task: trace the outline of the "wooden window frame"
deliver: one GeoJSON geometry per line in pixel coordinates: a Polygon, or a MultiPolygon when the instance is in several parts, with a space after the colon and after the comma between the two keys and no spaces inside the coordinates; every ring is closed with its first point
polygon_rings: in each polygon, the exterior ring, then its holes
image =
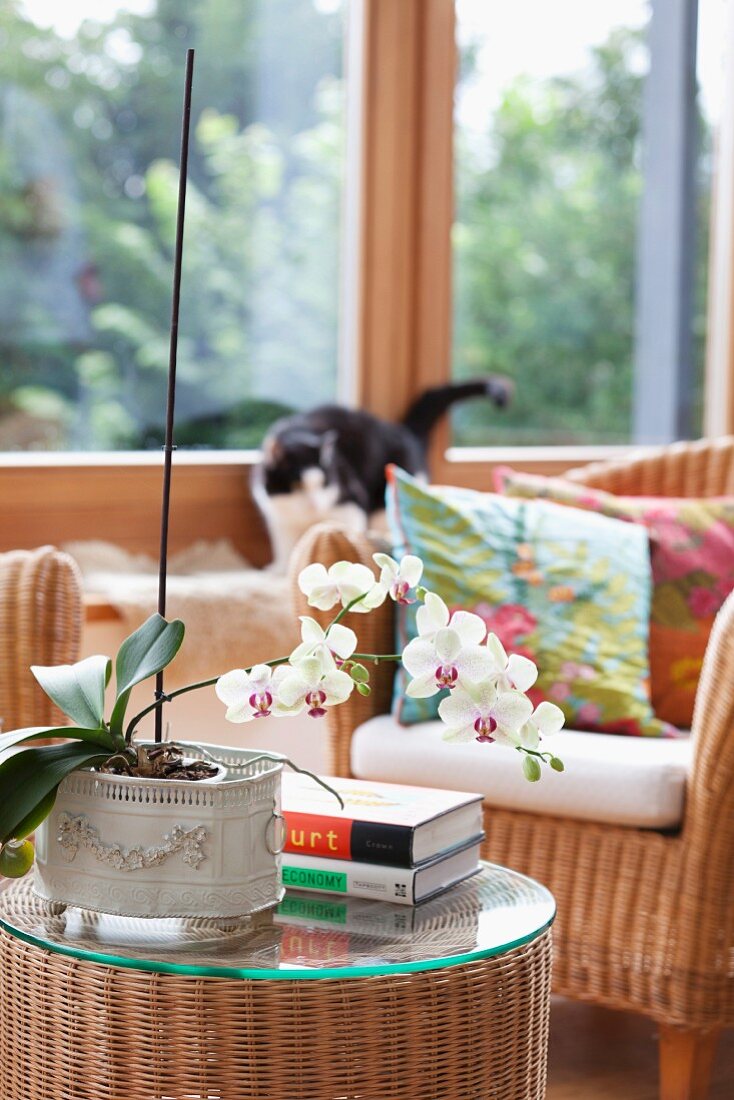
{"type": "MultiPolygon", "coordinates": [[[[0,496],[3,521],[0,527],[0,552],[50,543],[60,546],[79,539],[109,541],[134,554],[144,553],[157,558],[160,519],[161,455],[137,452],[85,454],[60,453],[4,455],[0,467],[0,496]]],[[[227,539],[255,566],[268,561],[268,539],[262,519],[249,491],[249,472],[258,452],[181,453],[177,453],[172,488],[170,547],[172,554],[199,540],[227,539]]]]}
{"type": "MultiPolygon", "coordinates": [[[[451,234],[453,222],[453,100],[457,68],[454,0],[353,0],[364,35],[361,60],[362,134],[359,186],[361,213],[353,255],[361,257],[360,269],[348,273],[360,283],[350,359],[356,366],[358,402],[379,415],[395,416],[422,389],[448,379],[451,369],[451,234]]],[[[684,428],[686,398],[683,392],[690,373],[690,249],[682,247],[691,236],[693,130],[690,95],[695,62],[697,0],[673,0],[673,13],[658,0],[654,26],[657,64],[646,91],[644,126],[649,135],[660,101],[676,97],[679,125],[656,139],[647,155],[647,179],[674,177],[674,186],[660,226],[660,211],[641,210],[640,254],[645,273],[639,290],[636,383],[639,406],[658,391],[661,359],[675,358],[681,367],[669,387],[669,400],[635,420],[635,435],[661,441],[684,428]],[[649,338],[663,307],[671,337],[663,356],[649,338]],[[662,230],[677,241],[672,255],[654,243],[662,230]],[[665,60],[676,55],[682,62],[672,80],[665,60]]],[[[731,86],[720,136],[712,224],[705,432],[709,435],[734,432],[734,78],[729,67],[731,86]]],[[[645,449],[638,445],[451,448],[447,424],[436,433],[430,461],[434,479],[475,487],[489,487],[492,466],[505,462],[526,470],[557,475],[574,466],[645,449]]],[[[729,39],[734,45],[734,14],[729,39]]]]}
{"type": "MultiPolygon", "coordinates": [[[[380,416],[396,417],[422,389],[446,381],[451,372],[452,282],[451,236],[454,216],[453,110],[457,68],[455,0],[352,0],[353,16],[362,33],[360,72],[362,142],[352,172],[357,174],[361,215],[346,226],[359,239],[347,243],[348,254],[360,260],[346,275],[356,283],[358,306],[353,312],[354,327],[345,345],[356,376],[356,402],[380,416]]],[[[540,473],[559,474],[574,466],[628,452],[629,446],[456,448],[449,446],[449,426],[445,423],[435,432],[430,467],[435,480],[479,488],[490,487],[492,466],[503,463],[540,473]]]]}
{"type": "MultiPolygon", "coordinates": [[[[399,415],[421,389],[444,381],[451,372],[451,234],[453,219],[453,103],[457,66],[454,0],[350,0],[350,40],[347,51],[350,91],[344,267],[346,290],[342,339],[342,397],[389,418],[399,415]]],[[[77,455],[73,453],[0,455],[0,494],[4,517],[0,549],[105,537],[133,550],[156,554],[161,457],[153,452],[77,455]]],[[[247,484],[256,452],[180,453],[175,461],[172,549],[201,537],[227,537],[256,566],[267,561],[267,536],[247,484]],[[201,527],[202,509],[206,509],[206,530],[201,527]]],[[[734,66],[730,66],[727,106],[720,133],[713,208],[705,428],[707,435],[734,432],[734,66]]],[[[522,469],[557,475],[570,467],[627,453],[631,447],[551,447],[451,448],[446,424],[433,441],[432,470],[435,480],[485,488],[491,484],[491,466],[504,461],[522,469]]],[[[734,4],[731,0],[731,40],[734,44],[734,4]]]]}

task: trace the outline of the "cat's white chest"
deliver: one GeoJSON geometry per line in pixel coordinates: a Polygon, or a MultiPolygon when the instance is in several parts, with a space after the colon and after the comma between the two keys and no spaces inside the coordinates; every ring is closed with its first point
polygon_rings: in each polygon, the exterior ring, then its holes
{"type": "Polygon", "coordinates": [[[271,537],[273,553],[272,571],[286,572],[292,550],[303,534],[317,522],[334,522],[352,532],[364,532],[368,526],[365,512],[354,503],[338,503],[339,490],[338,486],[326,484],[324,472],[319,468],[304,470],[300,487],[288,493],[271,495],[258,493],[258,501],[267,521],[271,537]]]}

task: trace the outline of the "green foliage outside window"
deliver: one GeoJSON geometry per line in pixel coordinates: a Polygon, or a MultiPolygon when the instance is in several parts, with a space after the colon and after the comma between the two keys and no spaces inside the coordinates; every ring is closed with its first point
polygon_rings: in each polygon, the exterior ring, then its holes
{"type": "MultiPolygon", "coordinates": [[[[487,171],[482,150],[459,140],[457,172],[458,207],[454,241],[455,279],[454,369],[459,378],[490,370],[510,374],[518,383],[512,407],[486,425],[486,413],[477,402],[460,410],[455,416],[455,442],[460,444],[617,443],[630,441],[633,396],[636,238],[641,187],[642,32],[618,28],[602,47],[591,50],[589,68],[583,75],[517,83],[507,91],[491,121],[493,158],[487,171]]],[[[706,240],[708,190],[705,178],[700,181],[701,203],[694,332],[699,425],[705,310],[706,240]]],[[[701,157],[701,172],[706,176],[709,162],[701,157]]],[[[703,132],[704,152],[711,143],[703,132]]]]}
{"type": "Polygon", "coordinates": [[[83,22],[73,39],[40,29],[24,18],[15,0],[0,16],[0,291],[0,448],[114,448],[158,445],[164,404],[183,63],[186,45],[198,48],[179,352],[178,418],[181,442],[206,446],[257,446],[268,424],[285,410],[334,396],[337,351],[339,228],[343,155],[342,15],[321,12],[308,0],[159,0],[153,15],[118,14],[113,23],[83,22]]]}
{"type": "MultiPolygon", "coordinates": [[[[178,441],[189,446],[256,446],[277,415],[335,397],[338,350],[340,225],[344,155],[343,12],[311,0],[159,0],[148,15],[119,12],[111,23],[86,20],[70,38],[32,24],[17,0],[0,8],[0,449],[101,449],[158,446],[162,432],[183,61],[186,45],[198,48],[179,356],[178,441]]],[[[641,32],[617,29],[577,76],[515,81],[491,115],[480,146],[457,129],[454,373],[461,377],[489,371],[504,372],[519,381],[513,406],[487,423],[482,403],[472,403],[455,414],[456,443],[625,442],[630,436],[633,366],[635,247],[640,185],[641,32]]],[[[706,233],[699,233],[695,332],[698,378],[702,375],[706,233]]],[[[700,172],[708,173],[708,136],[704,133],[700,172]]],[[[707,181],[703,178],[700,226],[706,225],[707,181]]],[[[463,55],[464,77],[471,77],[472,50],[463,55]]]]}

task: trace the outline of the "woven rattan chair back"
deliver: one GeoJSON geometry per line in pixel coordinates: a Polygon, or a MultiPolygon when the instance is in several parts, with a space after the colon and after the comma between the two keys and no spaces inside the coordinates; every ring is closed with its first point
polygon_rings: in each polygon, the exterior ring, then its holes
{"type": "Polygon", "coordinates": [[[5,731],[33,725],[62,725],[67,721],[38,686],[30,671],[31,664],[50,665],[74,662],[78,656],[82,623],[82,589],[79,570],[71,557],[51,547],[43,547],[35,550],[15,550],[0,555],[0,718],[5,731]]]}
{"type": "Polygon", "coordinates": [[[716,439],[677,444],[644,452],[634,452],[628,456],[613,460],[591,464],[569,471],[564,477],[615,493],[638,496],[705,497],[734,494],[734,435],[716,439]]]}

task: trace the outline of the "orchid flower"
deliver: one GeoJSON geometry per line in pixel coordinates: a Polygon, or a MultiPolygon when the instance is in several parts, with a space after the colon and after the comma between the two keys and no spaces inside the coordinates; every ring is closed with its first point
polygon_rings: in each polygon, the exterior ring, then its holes
{"type": "Polygon", "coordinates": [[[321,717],[325,715],[327,707],[344,702],[350,695],[355,683],[348,674],[337,669],[326,666],[318,656],[310,656],[286,667],[287,671],[279,686],[279,699],[289,710],[299,713],[305,708],[310,717],[321,717]]]}
{"type": "Polygon", "coordinates": [[[375,553],[372,558],[381,570],[379,583],[394,601],[400,604],[409,604],[415,602],[415,598],[408,595],[419,584],[423,571],[423,563],[420,558],[413,555],[406,555],[399,562],[386,553],[375,553]]]}
{"type": "Polygon", "coordinates": [[[454,689],[460,679],[477,682],[492,674],[492,662],[489,651],[482,645],[486,632],[485,622],[478,616],[461,610],[451,615],[445,603],[435,593],[427,593],[424,604],[418,609],[416,618],[419,636],[408,643],[403,653],[402,661],[406,670],[413,678],[406,690],[409,697],[428,698],[444,688],[454,689]]]}
{"type": "Polygon", "coordinates": [[[366,597],[350,609],[357,612],[367,612],[384,601],[385,593],[377,584],[375,576],[368,567],[359,563],[341,561],[334,564],[328,569],[321,563],[313,563],[299,573],[298,582],[301,591],[307,598],[309,605],[323,611],[330,610],[339,603],[346,607],[361,596],[366,597]],[[370,602],[367,597],[371,594],[376,602],[370,602]]]}
{"type": "Polygon", "coordinates": [[[287,674],[286,666],[279,666],[274,669],[263,663],[255,666],[248,672],[242,669],[235,669],[220,677],[215,686],[217,697],[228,706],[225,717],[229,722],[242,723],[269,716],[286,716],[293,713],[287,706],[283,706],[279,697],[280,687],[287,674]]]}
{"type": "Polygon", "coordinates": [[[439,704],[439,716],[448,727],[444,740],[456,742],[468,742],[474,740],[483,743],[496,741],[516,746],[520,744],[520,732],[527,723],[532,713],[532,704],[526,696],[516,691],[498,691],[490,679],[467,687],[459,687],[439,704]]]}
{"type": "Polygon", "coordinates": [[[521,739],[523,746],[532,749],[536,749],[540,743],[541,737],[549,736],[560,731],[564,724],[565,718],[562,710],[553,703],[542,701],[528,718],[521,731],[521,739]]]}
{"type": "Polygon", "coordinates": [[[357,635],[349,628],[341,624],[334,624],[325,631],[316,620],[306,616],[300,616],[302,642],[292,651],[289,660],[292,665],[307,657],[318,656],[326,668],[330,663],[333,667],[346,660],[354,653],[358,643],[357,635]]]}
{"type": "Polygon", "coordinates": [[[508,656],[500,640],[495,634],[490,632],[488,635],[486,645],[492,659],[493,665],[492,673],[496,678],[498,689],[506,691],[515,690],[526,693],[536,682],[538,675],[538,670],[533,661],[521,655],[515,654],[508,656]]]}

